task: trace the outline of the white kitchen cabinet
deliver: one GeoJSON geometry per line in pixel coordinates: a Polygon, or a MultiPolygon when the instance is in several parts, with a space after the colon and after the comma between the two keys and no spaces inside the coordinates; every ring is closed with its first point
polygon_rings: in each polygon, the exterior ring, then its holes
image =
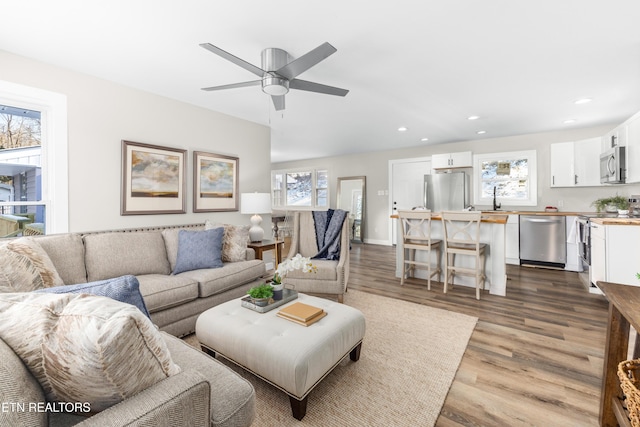
{"type": "Polygon", "coordinates": [[[640,225],[606,225],[598,224],[591,221],[591,267],[590,271],[592,283],[599,281],[605,281],[623,284],[640,286],[640,281],[636,277],[636,273],[640,271],[640,251],[634,250],[635,243],[640,241],[640,225]]]}
{"type": "Polygon", "coordinates": [[[461,152],[440,154],[436,154],[432,155],[432,169],[444,169],[473,167],[472,158],[472,152],[468,151],[466,152],[461,152]]]}
{"type": "Polygon", "coordinates": [[[579,272],[583,272],[582,263],[579,256],[578,240],[579,239],[576,221],[578,216],[565,216],[566,226],[565,228],[566,232],[566,257],[565,270],[570,271],[579,272]]]}
{"type": "Polygon", "coordinates": [[[605,230],[605,226],[591,222],[591,254],[590,277],[591,283],[595,284],[598,281],[607,281],[606,269],[606,251],[605,230]]]}
{"type": "Polygon", "coordinates": [[[600,186],[599,165],[599,157],[601,150],[601,138],[593,138],[584,140],[568,142],[556,143],[550,145],[550,157],[551,187],[569,187],[600,186]]]}
{"type": "Polygon", "coordinates": [[[573,162],[574,142],[563,142],[561,143],[555,143],[550,145],[550,159],[551,181],[551,187],[569,187],[574,185],[573,174],[573,162]]]}
{"type": "Polygon", "coordinates": [[[508,215],[508,219],[506,224],[505,239],[505,261],[507,264],[520,265],[519,252],[519,215],[508,215]]]}
{"type": "Polygon", "coordinates": [[[626,146],[628,138],[627,126],[626,122],[608,132],[602,137],[601,142],[601,152],[605,152],[615,146],[626,146]]]}
{"type": "Polygon", "coordinates": [[[600,146],[601,138],[592,138],[574,142],[574,186],[600,186],[600,173],[599,166],[600,146]]]}
{"type": "Polygon", "coordinates": [[[627,170],[626,175],[626,183],[636,183],[640,182],[640,112],[627,121],[627,134],[626,157],[626,166],[627,170]]]}

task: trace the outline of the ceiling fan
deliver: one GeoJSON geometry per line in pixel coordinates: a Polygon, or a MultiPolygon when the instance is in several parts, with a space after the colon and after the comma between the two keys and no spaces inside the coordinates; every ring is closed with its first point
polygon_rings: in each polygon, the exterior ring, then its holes
{"type": "Polygon", "coordinates": [[[296,77],[337,51],[331,44],[326,42],[298,58],[291,60],[291,56],[284,50],[276,48],[268,48],[263,50],[261,56],[261,68],[243,60],[209,43],[202,43],[200,46],[221,57],[228,60],[261,78],[257,80],[218,86],[202,88],[202,90],[211,91],[261,85],[264,92],[270,95],[276,110],[284,110],[285,106],[284,95],[288,93],[289,89],[295,89],[345,97],[349,91],[344,89],[298,79],[296,77]]]}

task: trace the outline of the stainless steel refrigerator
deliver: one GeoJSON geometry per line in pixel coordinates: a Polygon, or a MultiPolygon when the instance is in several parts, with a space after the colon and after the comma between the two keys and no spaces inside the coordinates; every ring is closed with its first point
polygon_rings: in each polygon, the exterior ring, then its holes
{"type": "Polygon", "coordinates": [[[456,172],[452,173],[443,173],[427,175],[424,176],[424,197],[425,207],[433,212],[462,210],[469,206],[469,182],[468,175],[463,172],[456,172]]]}

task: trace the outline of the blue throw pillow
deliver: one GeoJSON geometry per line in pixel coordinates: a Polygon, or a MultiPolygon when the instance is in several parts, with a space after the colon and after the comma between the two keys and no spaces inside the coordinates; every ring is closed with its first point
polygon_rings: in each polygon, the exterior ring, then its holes
{"type": "Polygon", "coordinates": [[[176,263],[172,274],[178,274],[182,272],[200,269],[213,268],[219,268],[223,266],[222,257],[222,248],[224,228],[221,227],[208,230],[200,231],[179,230],[178,238],[178,247],[176,263]]]}
{"type": "Polygon", "coordinates": [[[150,318],[150,316],[139,290],[139,282],[135,276],[131,275],[127,275],[121,277],[86,283],[54,287],[39,289],[33,292],[44,293],[51,293],[60,294],[67,293],[82,294],[80,293],[109,297],[115,300],[136,306],[143,313],[150,318]]]}

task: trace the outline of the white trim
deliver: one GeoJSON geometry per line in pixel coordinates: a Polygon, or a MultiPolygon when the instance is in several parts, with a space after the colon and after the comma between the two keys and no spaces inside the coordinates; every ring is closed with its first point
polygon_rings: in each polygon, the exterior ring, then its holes
{"type": "Polygon", "coordinates": [[[69,232],[68,160],[67,107],[67,99],[66,95],[0,80],[0,103],[29,109],[41,112],[42,150],[42,174],[43,180],[42,201],[46,207],[45,211],[47,234],[69,232]]]}
{"type": "Polygon", "coordinates": [[[497,200],[499,204],[513,206],[537,206],[537,159],[536,150],[524,150],[522,151],[480,154],[474,155],[474,205],[492,205],[493,201],[492,198],[480,197],[482,193],[482,162],[487,161],[505,161],[526,158],[528,167],[528,177],[527,181],[528,189],[528,199],[506,198],[502,197],[497,200]]]}

